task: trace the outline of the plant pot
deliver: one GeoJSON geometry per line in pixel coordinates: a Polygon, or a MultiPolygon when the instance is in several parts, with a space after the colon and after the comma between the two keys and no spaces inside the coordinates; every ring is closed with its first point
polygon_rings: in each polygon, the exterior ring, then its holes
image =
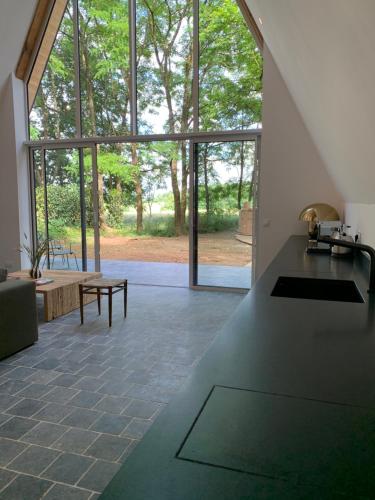
{"type": "Polygon", "coordinates": [[[42,275],[40,270],[37,266],[37,268],[34,268],[30,269],[29,274],[32,279],[37,279],[41,277],[42,275]]]}

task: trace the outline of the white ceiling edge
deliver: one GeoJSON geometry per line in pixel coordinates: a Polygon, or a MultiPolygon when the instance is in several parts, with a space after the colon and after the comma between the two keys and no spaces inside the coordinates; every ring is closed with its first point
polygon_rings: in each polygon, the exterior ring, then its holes
{"type": "Polygon", "coordinates": [[[373,27],[375,16],[375,0],[369,0],[269,0],[247,0],[248,5],[258,25],[319,152],[345,201],[356,203],[375,203],[375,75],[375,31],[373,27]]]}
{"type": "Polygon", "coordinates": [[[0,11],[0,94],[9,75],[15,71],[26,37],[29,28],[32,20],[37,3],[37,0],[1,0],[0,11]]]}

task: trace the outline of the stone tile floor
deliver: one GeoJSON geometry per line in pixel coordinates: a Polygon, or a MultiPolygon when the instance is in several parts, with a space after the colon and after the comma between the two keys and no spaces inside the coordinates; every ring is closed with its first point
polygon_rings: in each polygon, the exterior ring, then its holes
{"type": "Polygon", "coordinates": [[[78,310],[50,323],[40,323],[38,342],[25,350],[0,362],[0,499],[33,500],[43,498],[49,500],[77,500],[96,499],[147,431],[157,416],[186,380],[217,334],[220,327],[242,300],[243,295],[212,292],[197,292],[184,288],[129,286],[128,319],[122,317],[122,294],[114,295],[114,313],[112,329],[108,328],[105,300],[101,318],[97,315],[96,304],[85,306],[85,324],[80,327],[78,310]]]}

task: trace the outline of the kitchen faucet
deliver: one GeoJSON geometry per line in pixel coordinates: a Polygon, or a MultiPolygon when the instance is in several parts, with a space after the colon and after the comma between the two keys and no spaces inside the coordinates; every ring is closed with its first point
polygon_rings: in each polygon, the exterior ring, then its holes
{"type": "Polygon", "coordinates": [[[358,243],[344,240],[336,239],[324,236],[320,237],[320,235],[317,239],[317,241],[329,244],[332,246],[339,246],[347,248],[356,249],[363,251],[369,254],[370,258],[370,273],[369,286],[368,293],[375,293],[375,249],[367,245],[358,243]]]}

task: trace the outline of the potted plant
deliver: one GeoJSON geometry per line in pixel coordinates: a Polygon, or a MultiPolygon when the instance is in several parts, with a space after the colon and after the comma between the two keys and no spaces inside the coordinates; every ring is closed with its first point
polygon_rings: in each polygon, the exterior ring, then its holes
{"type": "Polygon", "coordinates": [[[37,279],[41,277],[40,262],[43,256],[48,252],[49,246],[49,240],[46,238],[38,237],[35,245],[31,244],[30,246],[27,242],[28,239],[26,234],[24,233],[25,241],[18,250],[28,256],[31,266],[31,268],[29,272],[30,278],[37,279]]]}

